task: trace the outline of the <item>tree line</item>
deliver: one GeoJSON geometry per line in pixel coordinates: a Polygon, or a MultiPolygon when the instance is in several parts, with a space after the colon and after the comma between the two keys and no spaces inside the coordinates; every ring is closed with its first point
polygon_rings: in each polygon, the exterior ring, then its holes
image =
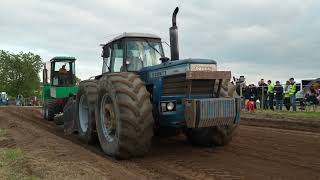
{"type": "Polygon", "coordinates": [[[40,96],[40,84],[41,86],[40,80],[39,73],[42,67],[42,60],[40,56],[30,52],[26,53],[22,52],[16,54],[8,52],[9,51],[0,50],[0,92],[3,91],[7,92],[11,97],[15,97],[20,94],[25,97],[36,96],[40,96]]]}

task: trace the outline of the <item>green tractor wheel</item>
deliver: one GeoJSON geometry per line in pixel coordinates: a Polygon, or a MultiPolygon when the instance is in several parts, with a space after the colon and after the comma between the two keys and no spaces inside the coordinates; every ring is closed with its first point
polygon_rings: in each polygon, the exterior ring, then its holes
{"type": "Polygon", "coordinates": [[[152,114],[152,105],[150,101],[150,95],[141,79],[135,73],[116,73],[103,76],[99,81],[98,89],[98,101],[96,111],[96,118],[97,130],[100,144],[104,152],[109,155],[119,159],[127,159],[133,157],[142,156],[149,150],[153,133],[153,126],[154,122],[152,114]]]}
{"type": "MultiPolygon", "coordinates": [[[[195,145],[206,146],[213,146],[211,145],[222,146],[227,145],[232,139],[235,134],[236,134],[238,125],[236,124],[233,124],[229,125],[222,125],[213,127],[203,128],[188,129],[186,133],[186,135],[188,139],[191,143],[195,145]]],[[[220,97],[234,97],[238,96],[235,90],[235,87],[230,82],[226,81],[223,82],[220,93],[220,97]]]]}
{"type": "Polygon", "coordinates": [[[55,103],[53,99],[49,99],[46,104],[47,118],[48,121],[52,121],[54,120],[55,112],[55,103]]]}

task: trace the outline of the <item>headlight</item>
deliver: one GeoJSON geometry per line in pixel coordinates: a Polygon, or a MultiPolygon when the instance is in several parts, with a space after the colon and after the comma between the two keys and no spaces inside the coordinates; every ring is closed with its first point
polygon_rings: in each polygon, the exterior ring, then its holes
{"type": "Polygon", "coordinates": [[[176,111],[176,101],[164,101],[160,102],[160,111],[163,112],[176,111]]]}
{"type": "Polygon", "coordinates": [[[170,102],[168,102],[167,105],[167,109],[168,111],[172,111],[173,110],[175,106],[174,103],[170,102]]]}

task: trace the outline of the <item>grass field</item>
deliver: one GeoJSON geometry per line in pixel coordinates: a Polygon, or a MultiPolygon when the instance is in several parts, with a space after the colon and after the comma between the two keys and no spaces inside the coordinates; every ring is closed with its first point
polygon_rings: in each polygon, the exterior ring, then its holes
{"type": "MultiPolygon", "coordinates": [[[[4,147],[6,148],[0,148],[0,179],[2,178],[6,179],[15,180],[21,180],[19,179],[27,180],[31,180],[38,179],[37,177],[27,175],[29,174],[28,169],[26,165],[26,160],[24,155],[21,149],[19,148],[8,148],[4,147]]],[[[0,129],[0,141],[1,143],[1,139],[5,139],[6,132],[4,129],[0,129]]]]}
{"type": "Polygon", "coordinates": [[[244,112],[242,113],[242,117],[250,117],[254,116],[257,118],[277,118],[282,119],[286,118],[295,119],[305,119],[316,120],[320,120],[320,112],[311,112],[299,111],[295,112],[283,110],[281,111],[261,110],[257,109],[259,110],[255,110],[255,112],[244,112]]]}
{"type": "Polygon", "coordinates": [[[4,129],[0,129],[0,137],[2,137],[6,134],[6,130],[4,129]]]}

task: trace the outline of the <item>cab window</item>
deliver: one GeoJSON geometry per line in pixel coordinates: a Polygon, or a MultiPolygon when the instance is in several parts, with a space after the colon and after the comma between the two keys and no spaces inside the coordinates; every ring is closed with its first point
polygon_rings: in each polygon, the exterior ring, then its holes
{"type": "Polygon", "coordinates": [[[111,64],[112,66],[111,71],[114,72],[119,72],[124,71],[123,66],[123,52],[124,54],[123,46],[121,42],[122,41],[118,41],[118,42],[113,43],[112,48],[111,60],[112,64],[111,64]]]}

